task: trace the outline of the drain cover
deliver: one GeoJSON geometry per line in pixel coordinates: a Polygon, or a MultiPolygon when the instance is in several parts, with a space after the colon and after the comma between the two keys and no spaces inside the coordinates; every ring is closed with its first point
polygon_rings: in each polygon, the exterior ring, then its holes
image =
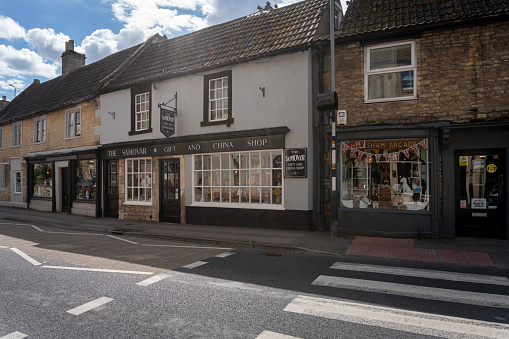
{"type": "Polygon", "coordinates": [[[262,254],[265,256],[267,256],[280,257],[284,255],[284,253],[280,252],[271,251],[267,251],[262,254]]]}

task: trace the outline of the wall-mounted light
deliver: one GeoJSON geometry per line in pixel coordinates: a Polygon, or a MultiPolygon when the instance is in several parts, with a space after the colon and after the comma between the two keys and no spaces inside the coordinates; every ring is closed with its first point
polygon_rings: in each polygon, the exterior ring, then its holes
{"type": "Polygon", "coordinates": [[[113,119],[115,119],[115,112],[108,112],[108,114],[112,116],[113,119]]]}
{"type": "Polygon", "coordinates": [[[265,97],[265,87],[259,87],[259,89],[262,93],[263,97],[265,97]]]}

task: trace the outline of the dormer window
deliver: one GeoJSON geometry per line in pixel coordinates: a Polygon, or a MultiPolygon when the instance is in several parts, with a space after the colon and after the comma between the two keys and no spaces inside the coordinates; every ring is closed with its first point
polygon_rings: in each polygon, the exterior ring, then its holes
{"type": "Polygon", "coordinates": [[[232,100],[232,90],[231,71],[224,72],[208,75],[204,77],[204,118],[201,124],[203,126],[222,124],[226,124],[228,127],[233,121],[231,108],[232,100]]]}

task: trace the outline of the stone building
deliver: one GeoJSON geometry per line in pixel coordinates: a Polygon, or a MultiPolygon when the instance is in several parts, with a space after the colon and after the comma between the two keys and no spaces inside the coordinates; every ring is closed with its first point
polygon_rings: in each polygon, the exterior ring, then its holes
{"type": "Polygon", "coordinates": [[[315,165],[319,156],[314,150],[314,141],[320,130],[314,128],[318,114],[313,99],[317,93],[318,51],[315,38],[327,34],[329,26],[328,0],[308,0],[280,8],[266,7],[253,14],[175,38],[150,43],[129,67],[112,76],[101,90],[101,128],[112,132],[101,136],[101,152],[106,180],[104,188],[104,215],[121,218],[197,224],[297,229],[312,229],[320,219],[315,204],[319,187],[315,165]]]}
{"type": "Polygon", "coordinates": [[[100,172],[97,163],[101,131],[100,120],[100,104],[98,92],[102,79],[119,67],[139,46],[128,49],[86,66],[84,55],[74,52],[74,44],[72,40],[66,43],[66,49],[62,56],[63,75],[43,83],[36,80],[9,103],[0,113],[0,205],[59,212],[64,211],[75,214],[94,216],[101,214],[101,202],[98,193],[100,183],[97,179],[100,172]]]}
{"type": "MultiPolygon", "coordinates": [[[[336,33],[335,64],[336,89],[342,118],[346,117],[337,128],[338,205],[332,208],[332,213],[336,213],[340,232],[359,234],[393,236],[422,236],[443,237],[466,236],[506,238],[508,233],[508,200],[509,99],[509,2],[503,1],[466,0],[446,1],[352,0],[348,8],[340,30],[336,33]]],[[[330,137],[331,129],[327,126],[323,132],[330,137]]],[[[330,181],[326,179],[325,186],[330,188],[330,181]]]]}

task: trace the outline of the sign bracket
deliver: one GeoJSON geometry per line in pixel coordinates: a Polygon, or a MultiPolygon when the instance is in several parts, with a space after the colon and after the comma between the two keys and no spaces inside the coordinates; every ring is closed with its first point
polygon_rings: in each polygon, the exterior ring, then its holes
{"type": "Polygon", "coordinates": [[[174,116],[177,116],[177,92],[176,92],[174,97],[167,102],[158,104],[159,109],[160,108],[164,107],[169,109],[173,112],[174,116]],[[170,102],[171,104],[174,100],[174,106],[170,106],[170,102]]]}

